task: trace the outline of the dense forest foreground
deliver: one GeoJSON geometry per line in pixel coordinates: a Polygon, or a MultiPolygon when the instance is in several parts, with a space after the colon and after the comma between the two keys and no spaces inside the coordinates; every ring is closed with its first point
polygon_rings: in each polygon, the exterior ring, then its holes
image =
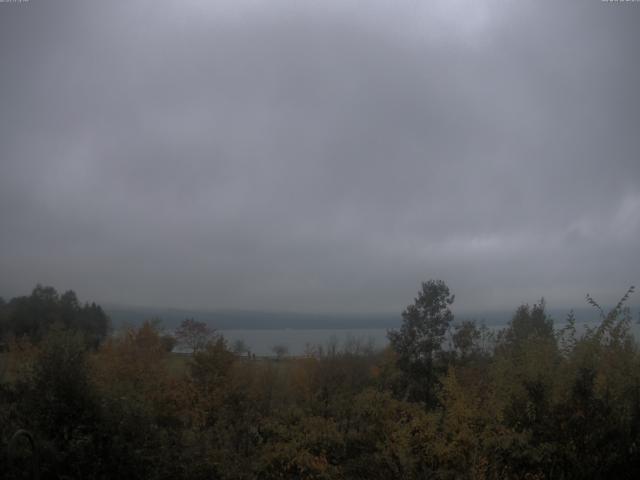
{"type": "Polygon", "coordinates": [[[631,331],[632,313],[626,305],[633,286],[611,311],[604,311],[590,295],[586,301],[600,313],[600,324],[579,330],[572,314],[556,329],[542,302],[518,307],[506,328],[495,333],[470,321],[456,322],[451,309],[454,299],[445,282],[434,280],[423,283],[414,302],[403,311],[401,328],[389,331],[389,346],[380,352],[357,342],[312,348],[305,357],[256,358],[230,345],[206,325],[187,318],[175,332],[164,331],[157,320],[112,333],[105,312],[96,304],[81,304],[72,291],[60,294],[50,287],[36,287],[30,295],[0,302],[0,478],[10,479],[332,479],[533,479],[640,478],[640,351],[631,331]],[[176,344],[193,352],[187,355],[173,353],[176,344]]]}

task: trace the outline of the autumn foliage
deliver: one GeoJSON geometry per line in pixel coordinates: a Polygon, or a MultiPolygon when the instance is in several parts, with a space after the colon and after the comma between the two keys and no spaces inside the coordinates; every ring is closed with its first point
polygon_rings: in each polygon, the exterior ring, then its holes
{"type": "Polygon", "coordinates": [[[589,297],[602,318],[598,324],[582,329],[572,315],[558,327],[546,313],[544,302],[518,308],[506,328],[493,332],[472,322],[456,322],[450,309],[454,299],[443,282],[426,282],[405,315],[401,329],[390,333],[391,346],[381,352],[359,342],[310,349],[305,357],[255,358],[234,354],[222,336],[206,329],[206,341],[193,343],[193,354],[171,353],[159,324],[151,322],[108,335],[96,349],[81,330],[52,324],[41,337],[6,336],[0,362],[0,477],[9,479],[30,478],[35,459],[29,445],[12,443],[14,432],[25,429],[37,439],[38,466],[44,478],[104,479],[109,478],[169,479],[524,479],[635,478],[640,474],[640,350],[631,332],[631,311],[624,306],[629,294],[608,314],[589,297]]]}

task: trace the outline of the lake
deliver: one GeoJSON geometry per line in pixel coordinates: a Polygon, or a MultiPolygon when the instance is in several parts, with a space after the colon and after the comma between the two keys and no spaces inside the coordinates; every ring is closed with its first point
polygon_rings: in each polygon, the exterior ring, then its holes
{"type": "Polygon", "coordinates": [[[355,340],[360,341],[363,345],[371,344],[377,349],[384,348],[388,342],[386,337],[387,329],[375,328],[371,329],[275,329],[253,330],[235,330],[227,329],[217,331],[223,335],[228,342],[231,349],[235,341],[242,340],[256,356],[267,356],[274,355],[272,348],[276,345],[281,345],[287,347],[289,355],[303,355],[308,346],[315,346],[319,345],[324,347],[332,343],[336,343],[339,349],[348,342],[355,340]]]}
{"type": "MultiPolygon", "coordinates": [[[[338,329],[222,329],[217,331],[226,338],[231,349],[235,341],[241,340],[245,343],[252,353],[258,356],[270,356],[274,355],[272,348],[278,344],[286,347],[289,355],[303,355],[309,346],[321,346],[325,347],[330,344],[337,344],[339,349],[349,342],[357,339],[362,345],[370,344],[376,349],[382,349],[388,344],[387,333],[388,329],[382,328],[338,329]]],[[[577,322],[576,326],[579,334],[583,332],[587,325],[594,327],[598,322],[593,320],[586,322],[577,322]]],[[[636,338],[640,338],[640,325],[635,321],[630,327],[636,338]]],[[[505,327],[505,324],[488,324],[487,327],[491,330],[496,331],[505,327]]],[[[556,330],[564,327],[564,321],[556,322],[556,330]]]]}

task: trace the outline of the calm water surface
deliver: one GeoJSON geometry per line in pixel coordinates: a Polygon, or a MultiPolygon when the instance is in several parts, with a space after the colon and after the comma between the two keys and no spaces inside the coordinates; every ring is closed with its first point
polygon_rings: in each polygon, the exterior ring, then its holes
{"type": "MultiPolygon", "coordinates": [[[[230,347],[238,340],[242,340],[248,347],[253,354],[260,356],[274,356],[273,347],[279,345],[286,347],[289,355],[303,355],[309,347],[318,346],[326,347],[331,344],[337,344],[339,350],[349,342],[358,341],[364,346],[370,344],[376,349],[382,349],[388,344],[387,335],[387,329],[379,328],[370,329],[275,329],[253,330],[218,330],[226,338],[230,347]]],[[[595,326],[598,322],[580,322],[576,325],[579,336],[587,325],[595,326]]],[[[630,327],[636,339],[640,338],[640,325],[635,321],[630,327]]],[[[506,325],[490,325],[486,327],[495,332],[506,325]]],[[[562,328],[565,322],[556,322],[556,329],[562,328]]]]}

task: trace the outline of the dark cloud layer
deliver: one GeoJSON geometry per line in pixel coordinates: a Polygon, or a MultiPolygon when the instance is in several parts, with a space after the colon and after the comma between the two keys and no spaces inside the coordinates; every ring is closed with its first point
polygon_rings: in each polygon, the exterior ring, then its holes
{"type": "Polygon", "coordinates": [[[422,279],[443,278],[452,286],[463,309],[507,308],[545,295],[554,306],[579,305],[587,291],[610,303],[638,278],[640,219],[640,4],[591,1],[556,2],[458,1],[261,1],[255,0],[150,2],[33,1],[0,4],[0,292],[7,296],[27,292],[37,281],[77,290],[81,296],[109,302],[195,307],[324,311],[396,311],[409,302],[422,279]]]}

